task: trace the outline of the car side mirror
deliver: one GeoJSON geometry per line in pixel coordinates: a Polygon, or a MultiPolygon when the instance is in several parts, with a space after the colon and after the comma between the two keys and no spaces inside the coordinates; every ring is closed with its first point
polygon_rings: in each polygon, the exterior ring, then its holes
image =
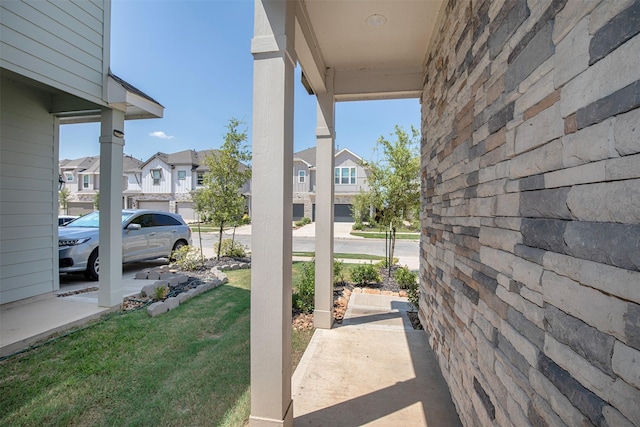
{"type": "Polygon", "coordinates": [[[127,225],[126,229],[129,230],[140,230],[142,228],[140,224],[136,224],[132,223],[128,225],[127,225]]]}

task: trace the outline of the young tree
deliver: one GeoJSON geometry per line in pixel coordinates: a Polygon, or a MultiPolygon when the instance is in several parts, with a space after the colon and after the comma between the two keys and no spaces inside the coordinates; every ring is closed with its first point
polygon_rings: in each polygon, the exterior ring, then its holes
{"type": "Polygon", "coordinates": [[[64,214],[69,214],[68,209],[71,196],[70,191],[67,187],[63,188],[59,191],[59,203],[62,210],[64,214]]]}
{"type": "Polygon", "coordinates": [[[371,161],[366,164],[371,173],[368,178],[369,190],[365,196],[376,210],[378,223],[390,229],[391,233],[390,260],[392,260],[395,247],[396,228],[404,221],[411,220],[420,207],[420,188],[419,173],[420,169],[419,148],[419,131],[412,126],[410,135],[401,127],[396,124],[394,134],[395,140],[388,140],[382,136],[377,140],[376,151],[381,151],[382,158],[378,161],[371,161]]]}
{"type": "Polygon", "coordinates": [[[245,199],[242,193],[242,187],[251,179],[251,169],[243,163],[250,162],[251,154],[246,145],[247,137],[246,129],[240,132],[239,128],[243,123],[232,117],[227,126],[228,131],[225,136],[223,145],[219,150],[213,151],[205,157],[204,162],[209,171],[204,174],[204,188],[193,193],[194,206],[197,211],[207,214],[219,229],[219,240],[217,258],[219,259],[222,246],[222,234],[225,226],[231,224],[236,225],[243,215],[245,207],[245,199]]]}

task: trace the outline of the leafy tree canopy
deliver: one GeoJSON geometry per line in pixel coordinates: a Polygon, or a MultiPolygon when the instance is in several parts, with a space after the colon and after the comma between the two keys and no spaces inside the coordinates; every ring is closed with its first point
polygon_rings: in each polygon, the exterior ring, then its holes
{"type": "Polygon", "coordinates": [[[192,193],[195,210],[208,216],[214,224],[218,226],[221,240],[224,226],[237,224],[244,213],[245,207],[245,199],[242,193],[242,188],[251,179],[251,170],[248,164],[251,159],[251,154],[246,144],[247,138],[247,131],[238,129],[244,123],[232,117],[227,126],[228,131],[224,137],[224,142],[219,150],[213,150],[205,156],[204,163],[208,169],[203,178],[203,188],[192,193]]]}

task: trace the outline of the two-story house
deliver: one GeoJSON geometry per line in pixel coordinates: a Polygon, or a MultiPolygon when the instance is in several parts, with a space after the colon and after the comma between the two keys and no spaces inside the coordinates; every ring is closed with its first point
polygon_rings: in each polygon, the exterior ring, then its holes
{"type": "MultiPolygon", "coordinates": [[[[68,202],[66,211],[60,213],[67,213],[71,215],[81,215],[95,210],[96,199],[99,195],[100,177],[100,165],[99,156],[91,156],[72,160],[66,159],[60,161],[60,171],[61,187],[68,190],[68,202]]],[[[141,193],[141,179],[140,166],[142,161],[125,154],[123,158],[123,208],[132,208],[134,195],[141,193]]]]}
{"type": "MultiPolygon", "coordinates": [[[[335,153],[334,182],[334,221],[339,222],[353,222],[352,210],[353,199],[360,191],[368,191],[367,176],[367,170],[363,165],[362,158],[346,148],[344,148],[335,153]]],[[[307,149],[294,153],[293,184],[293,220],[299,220],[305,216],[315,222],[316,190],[316,148],[312,147],[307,149]]]]}
{"type": "MultiPolygon", "coordinates": [[[[185,150],[175,153],[166,153],[158,152],[140,166],[142,181],[142,192],[135,197],[134,207],[145,209],[158,209],[178,213],[187,221],[194,221],[199,219],[197,212],[195,212],[191,195],[192,191],[203,188],[204,174],[209,171],[205,163],[206,156],[214,154],[217,150],[185,150]]],[[[247,210],[250,211],[250,181],[241,190],[247,201],[247,210]]],[[[247,168],[244,164],[240,163],[239,168],[247,168]]]]}

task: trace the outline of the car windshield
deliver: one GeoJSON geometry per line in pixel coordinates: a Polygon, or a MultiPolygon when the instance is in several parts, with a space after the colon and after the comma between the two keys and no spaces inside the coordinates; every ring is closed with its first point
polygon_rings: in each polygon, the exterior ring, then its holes
{"type": "MultiPolygon", "coordinates": [[[[67,227],[82,227],[95,228],[99,227],[99,212],[96,211],[83,216],[82,216],[67,224],[67,227]]],[[[130,212],[122,212],[122,216],[121,220],[123,223],[134,214],[130,212]]]]}

